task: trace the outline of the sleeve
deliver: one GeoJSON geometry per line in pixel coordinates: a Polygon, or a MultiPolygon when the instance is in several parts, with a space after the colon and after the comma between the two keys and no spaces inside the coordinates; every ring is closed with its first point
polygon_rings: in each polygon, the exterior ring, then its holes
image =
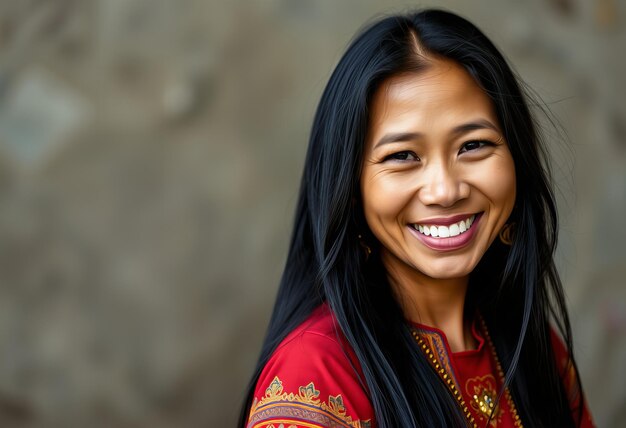
{"type": "Polygon", "coordinates": [[[374,426],[373,410],[367,394],[360,380],[359,371],[340,343],[333,338],[317,333],[305,332],[279,347],[264,368],[255,387],[254,398],[249,414],[247,428],[304,428],[333,427],[369,428],[374,426]]]}
{"type": "Polygon", "coordinates": [[[578,416],[582,405],[582,415],[580,428],[596,428],[591,416],[591,414],[576,381],[576,374],[574,366],[569,356],[566,348],[562,340],[552,328],[551,330],[551,339],[559,371],[566,390],[569,395],[569,399],[574,419],[574,421],[578,422],[578,416]]]}

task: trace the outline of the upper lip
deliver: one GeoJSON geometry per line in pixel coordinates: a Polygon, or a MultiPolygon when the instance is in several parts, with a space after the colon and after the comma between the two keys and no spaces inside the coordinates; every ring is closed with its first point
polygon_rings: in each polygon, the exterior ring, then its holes
{"type": "Polygon", "coordinates": [[[443,225],[445,226],[456,223],[462,220],[465,220],[473,215],[477,215],[480,213],[469,213],[465,214],[460,214],[448,217],[441,217],[425,219],[412,224],[427,225],[443,225]]]}

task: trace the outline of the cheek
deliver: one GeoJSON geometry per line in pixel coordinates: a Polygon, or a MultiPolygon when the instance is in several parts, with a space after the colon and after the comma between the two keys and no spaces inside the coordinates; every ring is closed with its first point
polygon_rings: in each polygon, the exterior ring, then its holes
{"type": "Polygon", "coordinates": [[[492,218],[503,223],[511,213],[515,203],[516,195],[516,184],[515,167],[512,157],[507,153],[495,155],[478,164],[469,165],[465,171],[464,178],[475,190],[480,197],[486,199],[491,207],[492,213],[497,215],[492,218]]]}
{"type": "Polygon", "coordinates": [[[410,193],[406,185],[402,185],[402,180],[388,176],[376,176],[374,177],[364,177],[361,188],[363,203],[364,214],[368,223],[372,229],[377,229],[374,224],[398,218],[402,214],[402,210],[407,204],[411,197],[410,193]]]}
{"type": "Polygon", "coordinates": [[[511,213],[515,202],[516,194],[516,180],[514,163],[512,159],[509,155],[495,161],[489,168],[484,168],[481,173],[484,193],[489,197],[494,205],[501,210],[506,217],[511,213]]]}

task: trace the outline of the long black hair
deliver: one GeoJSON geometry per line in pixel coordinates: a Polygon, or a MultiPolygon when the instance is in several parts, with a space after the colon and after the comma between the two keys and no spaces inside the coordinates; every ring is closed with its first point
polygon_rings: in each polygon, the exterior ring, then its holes
{"type": "Polygon", "coordinates": [[[529,99],[503,56],[486,36],[470,22],[452,13],[439,10],[425,10],[420,12],[383,18],[363,30],[352,42],[335,69],[323,93],[313,122],[296,211],[294,228],[285,267],[267,334],[240,419],[240,426],[245,424],[254,386],[263,367],[279,343],[321,303],[327,302],[360,363],[379,427],[409,427],[464,426],[465,422],[459,406],[418,349],[387,279],[385,270],[376,251],[367,259],[359,242],[359,234],[376,243],[364,220],[359,193],[359,183],[368,123],[368,107],[373,94],[384,80],[402,72],[418,72],[425,67],[423,54],[453,60],[465,68],[491,99],[515,163],[517,192],[515,206],[510,218],[515,225],[513,245],[509,246],[494,242],[471,275],[467,299],[485,318],[506,375],[506,381],[524,424],[533,427],[574,427],[581,418],[573,416],[551,343],[550,322],[554,323],[568,349],[578,388],[582,391],[572,353],[571,331],[561,284],[553,259],[557,238],[557,214],[544,147],[529,108],[529,99]]]}

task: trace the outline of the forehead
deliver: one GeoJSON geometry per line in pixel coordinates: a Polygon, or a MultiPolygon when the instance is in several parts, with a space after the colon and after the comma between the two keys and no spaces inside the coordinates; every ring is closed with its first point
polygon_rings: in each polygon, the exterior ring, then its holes
{"type": "Polygon", "coordinates": [[[413,130],[422,132],[435,131],[443,131],[448,127],[453,127],[460,122],[477,119],[487,119],[498,126],[497,118],[492,101],[466,70],[454,61],[436,59],[430,61],[428,66],[422,71],[394,76],[384,81],[375,93],[370,106],[370,135],[381,132],[413,130]]]}

